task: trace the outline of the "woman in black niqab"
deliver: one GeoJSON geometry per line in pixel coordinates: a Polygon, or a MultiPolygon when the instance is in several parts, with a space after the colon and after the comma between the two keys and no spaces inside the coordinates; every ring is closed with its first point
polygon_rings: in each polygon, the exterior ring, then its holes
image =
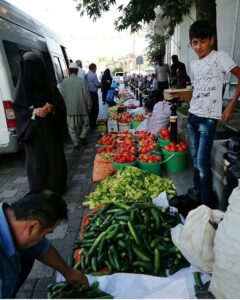
{"type": "Polygon", "coordinates": [[[66,188],[66,181],[67,171],[66,162],[63,145],[63,135],[67,129],[66,118],[66,109],[61,95],[56,86],[52,83],[42,60],[38,54],[31,52],[26,52],[21,59],[21,70],[16,90],[14,104],[14,109],[16,114],[17,128],[17,132],[19,141],[24,144],[26,153],[26,165],[30,191],[35,191],[41,189],[50,189],[57,193],[62,194],[66,188]]]}

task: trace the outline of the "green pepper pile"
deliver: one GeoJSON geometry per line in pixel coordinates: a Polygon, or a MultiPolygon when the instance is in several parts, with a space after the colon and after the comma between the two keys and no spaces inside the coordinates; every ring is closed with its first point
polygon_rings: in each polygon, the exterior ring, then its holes
{"type": "Polygon", "coordinates": [[[84,287],[75,288],[71,286],[71,285],[64,281],[65,282],[61,282],[54,284],[50,284],[48,287],[48,293],[47,295],[48,299],[110,299],[114,298],[110,295],[102,291],[98,288],[99,284],[100,283],[96,281],[87,289],[82,288],[84,287]]]}
{"type": "Polygon", "coordinates": [[[118,172],[114,175],[105,179],[97,186],[95,191],[86,196],[87,201],[82,204],[89,206],[91,209],[97,206],[111,202],[127,202],[146,201],[150,198],[155,199],[161,192],[166,191],[168,197],[170,198],[176,195],[176,188],[171,179],[166,178],[162,178],[149,172],[141,170],[135,167],[127,166],[123,170],[118,172]]]}
{"type": "Polygon", "coordinates": [[[159,276],[163,276],[174,273],[186,265],[186,261],[178,250],[173,244],[171,240],[170,229],[175,226],[180,222],[179,215],[170,213],[166,209],[157,207],[151,203],[134,203],[134,204],[110,203],[103,207],[96,213],[89,217],[89,221],[83,233],[83,239],[76,241],[76,247],[80,247],[81,257],[81,261],[74,267],[89,273],[96,272],[107,266],[108,274],[116,272],[129,272],[149,274],[159,276]]]}

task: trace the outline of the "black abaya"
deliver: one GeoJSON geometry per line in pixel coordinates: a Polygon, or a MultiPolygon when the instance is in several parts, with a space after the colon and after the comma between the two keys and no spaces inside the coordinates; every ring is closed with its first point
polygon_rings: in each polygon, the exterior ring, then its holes
{"type": "Polygon", "coordinates": [[[56,86],[51,85],[48,75],[40,57],[34,53],[25,53],[21,61],[21,73],[19,78],[15,96],[14,107],[17,123],[17,130],[19,141],[24,144],[26,153],[26,165],[30,191],[34,191],[42,189],[49,189],[57,193],[61,194],[65,191],[66,187],[67,168],[63,145],[63,131],[67,129],[66,120],[66,111],[63,99],[56,86]],[[35,119],[32,119],[33,109],[43,107],[47,102],[53,105],[53,112],[44,117],[35,116],[35,119]]]}

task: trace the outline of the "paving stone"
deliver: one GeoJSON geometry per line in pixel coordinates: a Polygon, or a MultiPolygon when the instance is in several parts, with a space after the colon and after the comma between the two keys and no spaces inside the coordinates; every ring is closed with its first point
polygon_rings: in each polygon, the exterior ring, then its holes
{"type": "Polygon", "coordinates": [[[48,278],[53,276],[54,270],[51,268],[47,266],[36,260],[34,264],[30,274],[29,274],[28,278],[48,278]]]}
{"type": "Polygon", "coordinates": [[[80,169],[88,169],[90,167],[90,163],[82,163],[78,165],[77,168],[80,169]]]}
{"type": "Polygon", "coordinates": [[[87,179],[86,178],[86,174],[77,174],[73,176],[72,179],[73,180],[87,179]]]}
{"type": "Polygon", "coordinates": [[[60,225],[56,227],[53,233],[47,235],[48,238],[52,240],[53,239],[61,239],[65,238],[68,228],[68,225],[60,225]]]}
{"type": "Polygon", "coordinates": [[[21,177],[17,177],[13,182],[13,183],[18,184],[22,184],[28,182],[28,181],[27,177],[19,176],[21,177]]]}
{"type": "Polygon", "coordinates": [[[79,194],[81,191],[81,187],[71,187],[73,188],[69,188],[64,196],[66,199],[68,195],[79,195],[79,194]]]}
{"type": "Polygon", "coordinates": [[[13,197],[18,191],[14,189],[10,190],[11,189],[7,190],[6,190],[0,194],[0,198],[4,198],[13,197]]]}

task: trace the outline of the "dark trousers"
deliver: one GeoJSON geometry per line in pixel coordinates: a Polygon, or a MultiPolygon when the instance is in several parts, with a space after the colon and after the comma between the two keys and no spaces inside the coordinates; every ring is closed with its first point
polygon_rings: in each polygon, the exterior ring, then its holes
{"type": "Polygon", "coordinates": [[[105,104],[108,90],[102,90],[102,100],[103,104],[105,104]]]}
{"type": "Polygon", "coordinates": [[[98,93],[96,92],[90,92],[90,94],[92,102],[92,107],[90,113],[89,112],[90,126],[92,128],[96,128],[96,123],[99,111],[99,104],[98,93]]]}
{"type": "Polygon", "coordinates": [[[211,200],[213,182],[212,181],[212,174],[210,160],[211,162],[211,153],[215,131],[216,130],[217,120],[208,118],[200,117],[189,113],[188,127],[189,143],[190,150],[194,165],[194,188],[200,192],[200,199],[201,203],[213,208],[212,198],[211,200]]]}
{"type": "Polygon", "coordinates": [[[168,89],[169,87],[168,81],[164,82],[162,82],[158,81],[158,89],[160,92],[163,99],[164,94],[163,96],[163,93],[164,89],[168,89]]]}

